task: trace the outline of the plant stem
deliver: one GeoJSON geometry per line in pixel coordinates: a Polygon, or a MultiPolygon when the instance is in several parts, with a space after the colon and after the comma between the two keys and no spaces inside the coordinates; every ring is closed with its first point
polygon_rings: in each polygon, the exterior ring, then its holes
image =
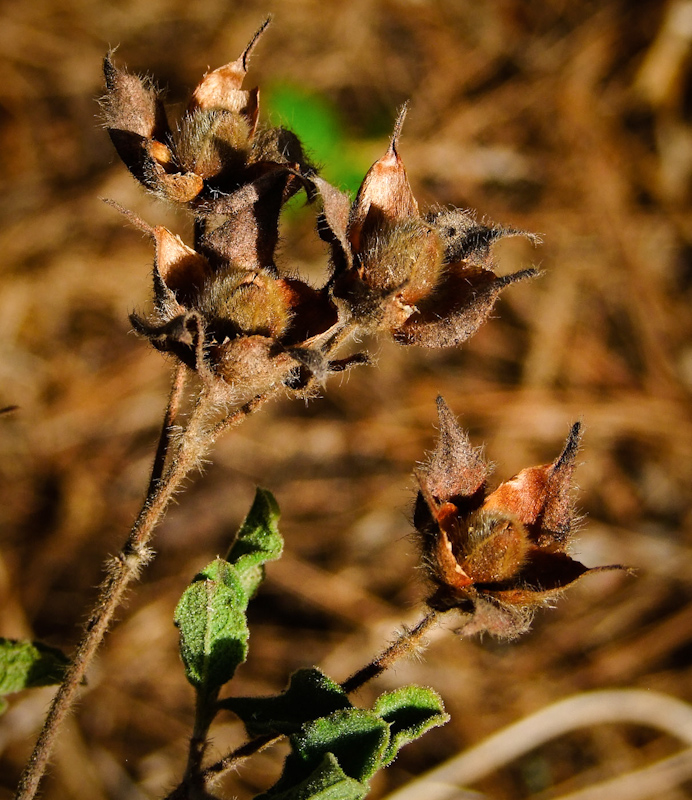
{"type": "MultiPolygon", "coordinates": [[[[211,402],[203,389],[190,416],[187,426],[165,473],[163,469],[170,446],[170,433],[162,431],[147,496],[128,538],[119,554],[109,562],[107,576],[100,588],[97,601],[86,625],[85,632],[74,657],[52,702],[42,730],[19,783],[15,800],[33,800],[55,744],[60,725],[74,703],[78,689],[93,658],[104,637],[127,588],[154,555],[148,546],[154,531],[171,499],[185,478],[221,432],[236,426],[261,406],[271,396],[269,392],[257,396],[208,431],[205,420],[211,402]],[[159,470],[164,474],[159,478],[157,474],[159,470]]],[[[182,390],[182,379],[178,372],[164,420],[164,428],[170,431],[170,421],[175,418],[182,390]]]]}
{"type": "Polygon", "coordinates": [[[176,370],[167,407],[164,418],[153,464],[147,494],[147,498],[152,494],[163,475],[166,460],[169,449],[171,428],[178,414],[187,372],[185,365],[179,364],[176,370]]]}
{"type": "MultiPolygon", "coordinates": [[[[218,687],[211,695],[197,690],[196,700],[195,719],[192,736],[189,745],[187,765],[181,785],[191,788],[202,788],[205,780],[202,771],[202,763],[208,742],[208,734],[210,726],[216,713],[216,704],[218,697],[218,687]]],[[[193,792],[190,796],[194,796],[193,792]]]]}
{"type": "Polygon", "coordinates": [[[420,647],[421,641],[425,635],[439,620],[439,613],[431,609],[413,629],[403,631],[396,640],[375,659],[369,664],[359,670],[341,684],[341,688],[348,694],[358,690],[366,683],[380,675],[396,661],[403,656],[411,653],[420,647]]]}

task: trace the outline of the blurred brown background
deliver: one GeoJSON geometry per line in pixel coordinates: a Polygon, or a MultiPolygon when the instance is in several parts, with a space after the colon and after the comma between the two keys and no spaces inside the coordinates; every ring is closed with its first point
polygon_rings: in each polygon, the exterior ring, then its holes
{"type": "MultiPolygon", "coordinates": [[[[119,548],[142,499],[170,378],[170,364],[130,333],[127,312],[147,307],[152,253],[149,243],[98,198],[111,197],[150,221],[189,237],[189,221],[145,195],[116,158],[98,117],[102,56],[118,43],[117,62],[156,76],[172,102],[182,102],[206,69],[236,58],[268,11],[276,17],[252,59],[248,85],[287,82],[338,109],[344,146],[363,170],[383,152],[398,104],[412,100],[400,150],[421,204],[453,204],[544,235],[541,249],[510,239],[496,248],[501,273],[538,263],[542,278],[510,288],[482,332],[457,351],[425,351],[372,342],[379,364],[333,380],[318,401],[275,403],[218,445],[205,471],[171,509],[156,538],[157,558],[138,584],[93,669],[81,703],[63,733],[43,795],[49,799],[156,798],[180,776],[192,717],[192,696],[179,663],[171,611],[194,572],[226,548],[259,483],[275,492],[282,509],[286,549],[251,608],[251,654],[232,687],[235,694],[278,692],[298,666],[320,664],[340,681],[378,652],[402,622],[416,620],[423,593],[407,519],[413,494],[412,468],[434,443],[435,397],[441,392],[478,444],[485,442],[499,479],[557,456],[572,421],[582,418],[587,430],[578,477],[585,520],[576,553],[588,565],[619,562],[638,568],[636,579],[613,572],[584,581],[553,609],[539,612],[532,632],[515,643],[461,641],[448,631],[434,638],[423,660],[402,664],[359,699],[410,680],[437,687],[453,720],[406,750],[374,783],[377,797],[525,715],[578,691],[637,686],[692,701],[692,422],[692,315],[692,3],[660,2],[353,0],[349,3],[157,0],[6,0],[0,6],[0,404],[21,407],[0,419],[0,636],[37,638],[68,649],[76,642],[106,556],[119,548]]],[[[681,748],[675,738],[641,726],[614,724],[579,730],[512,762],[475,786],[492,798],[548,798],[644,766],[681,748]]],[[[32,745],[52,690],[16,695],[0,724],[0,797],[9,797],[32,745]]],[[[326,257],[309,208],[286,221],[280,263],[323,281],[326,257]]],[[[248,799],[273,782],[286,751],[282,746],[259,756],[225,782],[225,795],[248,799]]],[[[243,728],[228,715],[214,728],[218,753],[243,742],[243,728]]],[[[651,796],[692,798],[690,770],[651,796]]]]}

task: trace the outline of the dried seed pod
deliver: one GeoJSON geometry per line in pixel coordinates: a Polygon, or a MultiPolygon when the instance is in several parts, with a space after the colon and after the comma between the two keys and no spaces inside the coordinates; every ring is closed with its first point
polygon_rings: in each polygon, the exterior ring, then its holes
{"type": "Polygon", "coordinates": [[[374,289],[378,289],[384,294],[395,292],[404,292],[415,303],[416,295],[423,296],[429,293],[436,282],[440,272],[441,255],[439,249],[439,242],[432,229],[419,218],[412,217],[388,228],[383,226],[369,244],[368,250],[361,255],[359,271],[362,277],[362,281],[374,289]]]}
{"type": "Polygon", "coordinates": [[[472,215],[458,209],[432,212],[425,217],[421,216],[398,151],[398,142],[406,111],[405,106],[399,114],[387,153],[368,170],[352,207],[346,197],[321,179],[312,179],[323,200],[323,212],[318,223],[319,234],[331,245],[333,274],[331,286],[334,297],[343,302],[354,320],[365,329],[387,331],[400,344],[434,347],[454,346],[469,338],[488,317],[500,292],[509,284],[536,275],[535,270],[524,270],[508,276],[495,276],[490,255],[490,243],[504,236],[527,235],[515,229],[477,223],[472,215]]]}
{"type": "Polygon", "coordinates": [[[542,243],[540,237],[527,231],[483,221],[479,223],[473,212],[455,208],[446,208],[430,211],[426,216],[426,220],[434,227],[443,243],[445,263],[453,264],[464,260],[475,266],[492,269],[492,262],[490,256],[490,248],[493,243],[503,238],[518,236],[526,238],[535,245],[542,243]]]}
{"type": "Polygon", "coordinates": [[[197,111],[206,111],[220,109],[239,115],[247,121],[250,136],[255,133],[259,111],[259,89],[243,90],[242,85],[246,75],[249,58],[257,43],[269,24],[270,17],[259,28],[239,58],[206,74],[193,93],[188,108],[188,113],[193,114],[197,111]]]}
{"type": "Polygon", "coordinates": [[[398,115],[388,149],[384,156],[374,163],[363,180],[350,213],[348,225],[348,238],[355,253],[360,253],[366,248],[365,241],[371,236],[377,236],[382,227],[392,227],[395,223],[419,216],[418,206],[409,183],[406,171],[397,149],[399,139],[408,108],[406,103],[401,109],[398,115]]]}
{"type": "Polygon", "coordinates": [[[154,299],[158,310],[162,318],[169,317],[181,312],[183,307],[191,305],[193,299],[212,278],[213,272],[207,259],[201,254],[184,244],[181,239],[162,226],[157,226],[152,232],[155,240],[156,250],[154,269],[154,299]]]}
{"type": "Polygon", "coordinates": [[[226,271],[204,285],[195,304],[208,322],[208,329],[219,341],[244,335],[258,335],[279,339],[290,323],[291,313],[279,279],[260,271],[233,268],[226,271]]]}
{"type": "Polygon", "coordinates": [[[242,115],[214,109],[209,111],[200,111],[184,116],[173,139],[173,145],[176,155],[176,160],[182,170],[198,175],[202,180],[214,185],[227,185],[235,180],[237,175],[242,173],[248,160],[251,148],[249,124],[242,115]]]}
{"type": "Polygon", "coordinates": [[[233,193],[270,171],[278,171],[283,177],[281,196],[284,201],[299,189],[301,184],[293,179],[292,173],[312,174],[314,170],[305,157],[298,138],[280,128],[258,133],[259,89],[242,89],[250,55],[268,24],[268,19],[259,29],[238,59],[207,74],[193,92],[186,113],[174,131],[168,123],[160,92],[149,82],[114,66],[110,52],[104,62],[106,95],[102,102],[106,127],[119,154],[132,174],[151,191],[170,201],[188,205],[199,215],[224,213],[223,208],[233,193]]]}
{"type": "Polygon", "coordinates": [[[588,573],[623,568],[618,566],[587,568],[566,553],[572,535],[575,515],[571,483],[581,432],[580,423],[574,425],[561,455],[551,464],[526,469],[486,496],[487,467],[479,451],[473,448],[442,399],[438,398],[440,433],[438,444],[427,465],[417,475],[420,487],[413,519],[420,539],[425,566],[435,591],[428,603],[438,609],[458,608],[468,615],[463,630],[467,633],[487,631],[495,635],[511,638],[525,631],[530,623],[534,609],[554,599],[567,587],[588,573]]]}
{"type": "Polygon", "coordinates": [[[287,177],[277,171],[272,171],[246,185],[225,199],[223,214],[226,221],[215,229],[207,231],[199,242],[200,249],[209,259],[212,264],[222,270],[226,264],[249,270],[264,269],[278,276],[274,260],[274,254],[278,240],[279,219],[287,177]]]}
{"type": "Polygon", "coordinates": [[[430,457],[425,470],[425,485],[434,497],[454,502],[458,508],[463,502],[463,510],[469,512],[480,506],[484,494],[487,480],[490,473],[490,467],[485,461],[482,447],[473,447],[466,432],[460,427],[455,417],[441,396],[437,397],[437,403],[439,436],[436,447],[430,457]]]}
{"type": "Polygon", "coordinates": [[[326,290],[316,290],[296,278],[282,278],[273,263],[279,207],[281,187],[272,172],[237,193],[227,222],[201,237],[201,252],[195,251],[163,227],[152,228],[126,211],[127,217],[153,237],[157,246],[154,267],[154,316],[148,320],[132,314],[131,320],[137,332],[147,337],[156,348],[173,354],[215,388],[217,396],[237,402],[279,385],[301,392],[311,374],[322,376],[349,365],[330,361],[321,349],[339,318],[326,290]]]}
{"type": "Polygon", "coordinates": [[[147,143],[162,142],[170,135],[170,130],[159,92],[150,81],[131,74],[125,70],[116,68],[112,61],[112,53],[108,53],[104,61],[104,72],[106,87],[106,94],[102,101],[104,120],[112,141],[120,157],[136,178],[146,184],[147,174],[147,162],[151,157],[147,149],[147,143]]]}
{"type": "Polygon", "coordinates": [[[392,335],[396,342],[403,345],[417,345],[425,347],[451,347],[459,345],[472,336],[489,317],[501,292],[511,284],[534,277],[539,273],[531,268],[504,276],[497,276],[489,269],[481,269],[462,261],[447,267],[443,279],[429,295],[419,301],[414,311],[392,335]]]}

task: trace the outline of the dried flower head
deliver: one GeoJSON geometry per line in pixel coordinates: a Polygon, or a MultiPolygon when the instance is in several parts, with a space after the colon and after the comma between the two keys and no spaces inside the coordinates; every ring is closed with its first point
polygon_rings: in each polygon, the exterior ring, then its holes
{"type": "Polygon", "coordinates": [[[387,152],[368,170],[352,207],[348,197],[318,177],[312,179],[322,197],[324,205],[319,234],[331,244],[333,276],[331,283],[333,296],[344,303],[352,317],[366,329],[388,331],[398,343],[433,347],[454,346],[469,338],[488,317],[499,294],[508,284],[536,275],[536,270],[528,269],[506,276],[494,275],[490,244],[501,237],[520,235],[537,242],[537,237],[515,229],[477,223],[473,216],[459,209],[450,209],[421,215],[398,150],[398,142],[406,112],[405,105],[399,114],[387,152]]]}
{"type": "Polygon", "coordinates": [[[151,191],[170,201],[187,204],[199,214],[224,213],[233,203],[233,193],[271,171],[281,174],[283,201],[299,190],[301,183],[294,173],[309,175],[312,171],[297,137],[289,131],[281,128],[258,129],[259,107],[259,88],[246,90],[242,87],[251,53],[268,24],[268,19],[256,33],[239,58],[207,74],[193,92],[185,114],[174,129],[169,123],[160,93],[149,80],[141,78],[115,66],[109,53],[104,60],[106,94],[102,102],[106,127],[118,153],[132,174],[151,191]]]}
{"type": "Polygon", "coordinates": [[[147,320],[133,313],[131,320],[136,331],[147,337],[156,348],[174,355],[226,398],[239,401],[282,384],[295,390],[303,389],[309,374],[323,375],[363,361],[362,357],[330,362],[322,351],[337,320],[336,310],[325,287],[318,291],[299,279],[281,276],[273,261],[273,244],[261,235],[265,204],[276,204],[276,196],[266,184],[275,178],[272,173],[245,187],[246,202],[220,226],[202,236],[197,250],[190,248],[164,227],[153,228],[128,215],[154,238],[156,246],[154,269],[154,314],[147,320]]]}
{"type": "Polygon", "coordinates": [[[573,534],[575,514],[572,492],[572,478],[581,435],[581,426],[577,422],[572,428],[562,453],[553,463],[526,469],[488,494],[487,483],[489,469],[480,449],[474,448],[442,398],[438,398],[440,432],[437,446],[426,466],[418,474],[420,488],[414,512],[414,524],[420,537],[426,569],[436,591],[427,603],[435,609],[458,608],[469,616],[463,630],[467,633],[486,631],[498,636],[512,638],[528,629],[534,610],[556,598],[563,590],[588,573],[622,568],[617,566],[587,568],[566,553],[573,534]]]}

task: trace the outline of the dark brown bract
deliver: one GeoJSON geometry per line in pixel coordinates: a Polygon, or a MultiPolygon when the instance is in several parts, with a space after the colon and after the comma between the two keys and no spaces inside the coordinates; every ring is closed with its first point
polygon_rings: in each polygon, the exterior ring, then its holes
{"type": "Polygon", "coordinates": [[[473,447],[442,398],[438,398],[440,429],[439,442],[428,463],[417,475],[420,486],[414,513],[414,523],[420,538],[426,569],[436,591],[428,601],[431,607],[442,610],[458,608],[469,616],[462,630],[467,633],[487,631],[498,636],[511,638],[527,630],[535,609],[552,601],[566,588],[588,573],[623,568],[616,566],[588,568],[568,555],[567,550],[573,534],[575,514],[571,483],[581,435],[580,422],[573,426],[562,453],[553,463],[526,469],[487,494],[488,466],[480,450],[473,447]]]}

